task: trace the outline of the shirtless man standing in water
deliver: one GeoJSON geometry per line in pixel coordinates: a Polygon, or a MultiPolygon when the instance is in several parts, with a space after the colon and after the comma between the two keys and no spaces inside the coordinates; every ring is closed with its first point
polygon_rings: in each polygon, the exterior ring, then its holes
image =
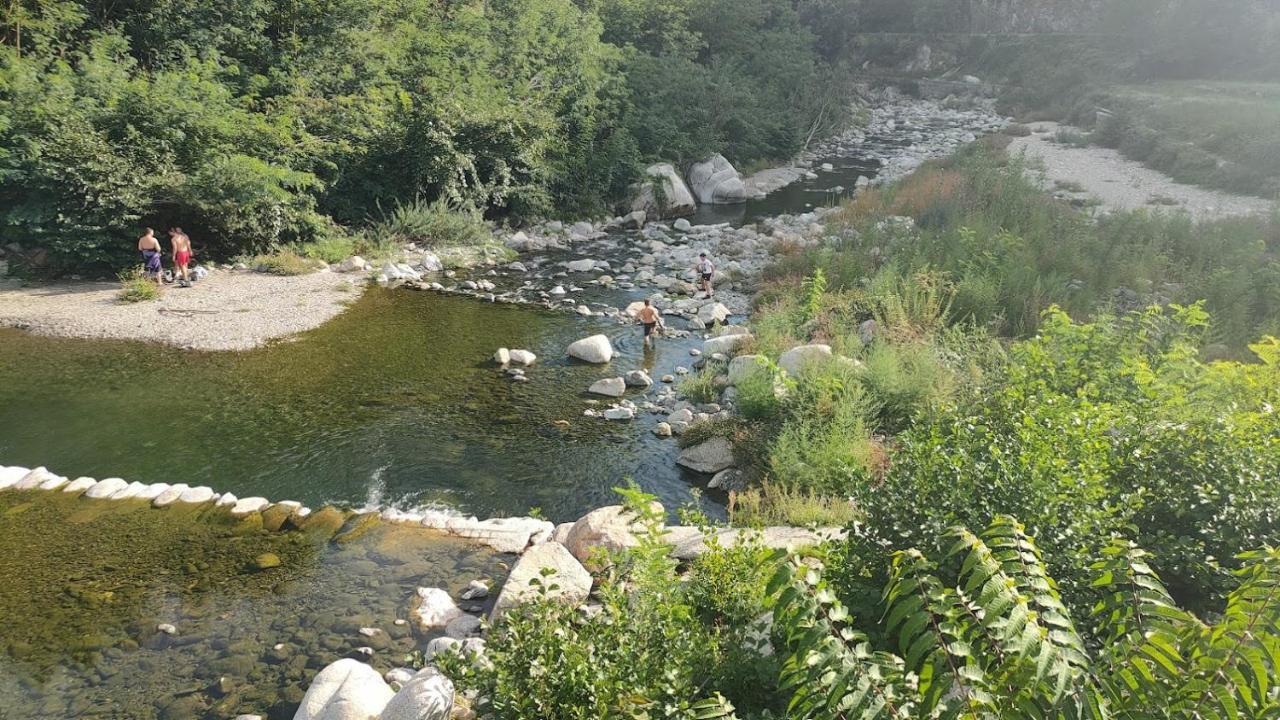
{"type": "Polygon", "coordinates": [[[177,273],[181,276],[181,285],[189,286],[189,278],[188,267],[191,257],[191,246],[189,237],[184,233],[180,227],[176,227],[170,230],[170,235],[172,242],[173,259],[177,273]]]}
{"type": "Polygon", "coordinates": [[[643,306],[636,316],[643,326],[644,330],[644,347],[650,347],[652,343],[657,344],[652,335],[656,329],[662,325],[661,316],[657,309],[653,307],[650,300],[646,299],[643,306]]]}
{"type": "Polygon", "coordinates": [[[145,273],[159,285],[162,280],[162,248],[152,228],[147,228],[145,233],[139,240],[137,246],[142,255],[144,262],[145,273]]]}

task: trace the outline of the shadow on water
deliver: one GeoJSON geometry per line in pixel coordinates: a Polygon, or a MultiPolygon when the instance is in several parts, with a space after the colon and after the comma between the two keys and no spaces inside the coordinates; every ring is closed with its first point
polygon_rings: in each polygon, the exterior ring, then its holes
{"type": "Polygon", "coordinates": [[[378,525],[354,541],[342,545],[299,531],[271,533],[218,512],[173,507],[158,511],[139,501],[102,502],[39,491],[0,493],[0,655],[0,717],[10,720],[80,718],[166,719],[229,718],[245,712],[290,718],[311,678],[323,666],[366,646],[375,650],[370,663],[381,672],[401,665],[418,642],[404,619],[416,586],[439,586],[456,593],[472,578],[500,579],[505,572],[494,553],[412,528],[378,525]],[[267,552],[279,558],[279,566],[259,570],[259,559],[267,552]],[[173,625],[175,634],[160,632],[160,624],[173,625]],[[378,628],[369,636],[361,628],[378,628]]]}
{"type": "Polygon", "coordinates": [[[584,391],[593,381],[640,367],[664,368],[689,359],[685,348],[668,344],[646,358],[635,329],[600,320],[435,294],[372,288],[339,318],[294,339],[244,353],[194,353],[147,343],[53,339],[0,328],[0,464],[47,465],[58,473],[157,482],[206,484],[220,491],[321,504],[421,506],[444,504],[483,516],[523,514],[538,506],[552,520],[566,520],[616,499],[612,489],[631,477],[673,509],[690,501],[692,482],[674,465],[671,442],[657,440],[647,430],[653,418],[618,424],[584,417],[584,391]],[[612,336],[619,355],[608,367],[585,366],[564,359],[564,348],[575,339],[600,331],[612,336]],[[540,356],[526,383],[511,383],[489,360],[497,347],[528,348],[540,356]]]}

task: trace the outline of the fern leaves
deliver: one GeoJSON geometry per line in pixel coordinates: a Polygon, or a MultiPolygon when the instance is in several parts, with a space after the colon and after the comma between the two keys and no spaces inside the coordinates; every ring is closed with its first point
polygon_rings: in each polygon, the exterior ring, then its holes
{"type": "Polygon", "coordinates": [[[782,564],[770,585],[776,626],[790,654],[782,670],[782,687],[792,693],[789,717],[842,720],[1036,718],[1059,720],[1147,719],[1212,720],[1280,717],[1280,550],[1269,548],[1240,557],[1247,564],[1220,620],[1211,626],[1178,607],[1148,563],[1146,553],[1128,541],[1112,540],[1093,567],[1099,600],[1091,613],[1096,659],[1091,657],[1032,539],[1017,521],[1001,517],[979,535],[960,528],[941,568],[914,549],[896,553],[883,599],[882,629],[897,653],[872,647],[866,635],[852,627],[849,613],[826,585],[819,568],[793,558],[782,564]]]}

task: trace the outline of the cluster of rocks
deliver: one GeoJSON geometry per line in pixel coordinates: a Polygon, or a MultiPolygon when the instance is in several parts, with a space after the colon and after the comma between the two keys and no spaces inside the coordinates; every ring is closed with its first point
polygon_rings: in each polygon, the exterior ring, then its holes
{"type": "MultiPolygon", "coordinates": [[[[654,503],[646,520],[620,505],[596,509],[576,521],[564,523],[523,552],[513,566],[485,619],[459,606],[446,589],[419,587],[410,603],[409,618],[421,636],[438,635],[427,642],[423,656],[430,664],[446,654],[455,654],[471,664],[487,663],[484,633],[513,608],[527,601],[545,599],[570,605],[589,615],[600,610],[592,601],[596,573],[607,571],[610,553],[638,546],[644,533],[654,532],[671,547],[672,557],[687,562],[715,547],[731,547],[748,542],[791,551],[844,537],[839,529],[766,528],[762,530],[717,529],[708,531],[686,526],[665,527],[659,518],[667,516],[661,505],[654,503]]],[[[452,683],[432,664],[422,669],[398,668],[381,675],[360,660],[348,658],[330,664],[315,677],[293,720],[438,720],[475,717],[472,708],[483,701],[477,695],[458,695],[452,683]]],[[[457,596],[463,602],[486,598],[491,590],[485,582],[474,581],[457,596]]]]}

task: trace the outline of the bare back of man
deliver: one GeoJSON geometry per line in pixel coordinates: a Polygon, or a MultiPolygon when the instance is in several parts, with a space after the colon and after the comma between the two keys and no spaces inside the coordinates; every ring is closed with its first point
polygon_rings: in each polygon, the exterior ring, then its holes
{"type": "Polygon", "coordinates": [[[179,228],[175,228],[171,233],[173,248],[173,260],[178,273],[184,282],[189,282],[189,274],[188,267],[192,256],[190,238],[179,228]]]}
{"type": "Polygon", "coordinates": [[[162,248],[152,229],[148,228],[146,233],[139,238],[137,247],[142,255],[146,275],[154,279],[157,283],[161,282],[162,261],[161,263],[162,248]]]}

